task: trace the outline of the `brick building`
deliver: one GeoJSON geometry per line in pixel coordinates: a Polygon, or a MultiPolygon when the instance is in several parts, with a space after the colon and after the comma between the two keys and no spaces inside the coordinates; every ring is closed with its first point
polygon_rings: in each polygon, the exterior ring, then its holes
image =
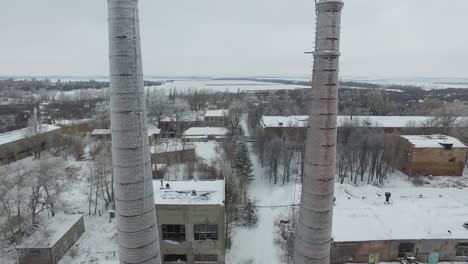
{"type": "Polygon", "coordinates": [[[441,135],[403,135],[398,137],[400,153],[399,162],[400,170],[404,173],[410,176],[418,175],[427,176],[462,176],[465,165],[467,151],[467,147],[463,143],[457,139],[452,137],[441,135]]]}

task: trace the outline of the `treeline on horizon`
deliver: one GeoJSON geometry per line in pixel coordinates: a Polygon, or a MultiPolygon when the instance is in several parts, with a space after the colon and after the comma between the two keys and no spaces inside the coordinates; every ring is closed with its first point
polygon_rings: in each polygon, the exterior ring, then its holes
{"type": "MultiPolygon", "coordinates": [[[[83,81],[61,81],[60,79],[53,83],[50,79],[39,80],[34,78],[28,79],[16,80],[12,78],[8,78],[10,79],[0,80],[0,91],[9,90],[11,89],[16,90],[27,91],[48,90],[69,91],[81,89],[100,89],[109,87],[109,82],[102,82],[93,80],[83,81]]],[[[145,86],[158,86],[164,83],[162,82],[163,81],[145,81],[145,86]]]]}

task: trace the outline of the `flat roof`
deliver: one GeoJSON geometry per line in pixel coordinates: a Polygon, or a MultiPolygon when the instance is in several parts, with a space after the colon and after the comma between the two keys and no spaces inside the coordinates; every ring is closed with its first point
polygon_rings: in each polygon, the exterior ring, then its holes
{"type": "MultiPolygon", "coordinates": [[[[148,136],[157,135],[159,135],[161,130],[157,127],[155,125],[149,124],[147,128],[148,132],[148,136]]],[[[94,129],[91,134],[92,135],[111,135],[111,129],[94,129]]]]}
{"type": "Polygon", "coordinates": [[[437,134],[433,135],[401,135],[401,137],[406,139],[416,148],[444,148],[444,144],[450,144],[455,148],[466,148],[466,147],[462,142],[457,139],[453,137],[448,136],[444,135],[437,134]]]}
{"type": "MultiPolygon", "coordinates": [[[[29,127],[21,129],[12,131],[0,134],[0,145],[1,145],[17,141],[26,138],[30,132],[32,128],[33,127],[29,127]]],[[[62,129],[58,126],[46,124],[42,124],[40,127],[40,134],[55,131],[62,129]]]]}
{"type": "Polygon", "coordinates": [[[207,136],[211,135],[220,136],[224,136],[228,134],[228,130],[226,128],[222,127],[192,127],[188,129],[183,133],[184,138],[186,136],[207,136]]]}
{"type": "Polygon", "coordinates": [[[224,187],[224,180],[198,181],[194,180],[186,181],[163,181],[163,188],[161,188],[161,180],[154,180],[153,182],[155,203],[157,205],[224,205],[225,190],[224,187]],[[166,184],[169,184],[170,188],[165,188],[166,184]],[[193,191],[195,191],[195,195],[193,195],[193,191]]]}
{"type": "Polygon", "coordinates": [[[18,248],[49,248],[54,246],[80,219],[84,215],[80,214],[57,214],[51,218],[44,224],[40,225],[37,229],[31,236],[18,246],[18,248]]]}
{"type": "Polygon", "coordinates": [[[195,146],[192,144],[187,142],[183,142],[178,140],[168,140],[160,142],[159,142],[155,145],[150,146],[150,153],[154,154],[157,153],[161,153],[172,152],[190,149],[195,149],[195,146]]]}
{"type": "MultiPolygon", "coordinates": [[[[337,116],[337,126],[343,126],[350,122],[352,122],[362,127],[383,127],[392,128],[413,126],[416,127],[422,127],[435,117],[423,116],[337,116]]],[[[298,116],[262,116],[260,123],[264,127],[307,127],[309,116],[305,115],[300,115],[298,116]]],[[[467,117],[458,117],[460,121],[467,120],[467,117]]]]}
{"type": "Polygon", "coordinates": [[[336,203],[334,208],[333,227],[333,238],[335,242],[371,241],[384,240],[446,239],[468,239],[468,229],[464,228],[463,224],[468,221],[468,208],[467,189],[451,188],[409,187],[400,187],[378,188],[370,185],[357,187],[348,184],[336,185],[335,191],[336,203]],[[385,192],[391,192],[391,204],[385,204],[385,192]]]}
{"type": "Polygon", "coordinates": [[[228,110],[224,109],[221,109],[217,110],[208,110],[206,111],[204,116],[207,117],[222,117],[227,115],[228,114],[228,110]]]}

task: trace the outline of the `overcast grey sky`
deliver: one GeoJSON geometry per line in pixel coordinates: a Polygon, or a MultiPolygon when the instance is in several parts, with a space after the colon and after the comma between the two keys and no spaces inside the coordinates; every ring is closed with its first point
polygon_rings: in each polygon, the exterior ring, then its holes
{"type": "MultiPolygon", "coordinates": [[[[314,35],[314,0],[238,0],[234,1],[216,0],[140,0],[140,9],[144,67],[145,75],[259,75],[282,76],[310,76],[311,57],[302,53],[312,50],[314,35]]],[[[468,0],[345,0],[342,28],[342,57],[341,64],[343,76],[426,77],[468,77],[468,0]]],[[[108,71],[107,0],[15,0],[3,2],[0,11],[0,75],[106,75],[108,71]]]]}

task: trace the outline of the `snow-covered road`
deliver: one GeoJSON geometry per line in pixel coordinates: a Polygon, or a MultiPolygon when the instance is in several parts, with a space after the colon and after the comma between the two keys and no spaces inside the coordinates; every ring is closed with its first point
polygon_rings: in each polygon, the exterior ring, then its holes
{"type": "Polygon", "coordinates": [[[231,250],[227,252],[226,263],[235,264],[247,263],[256,264],[278,264],[283,263],[281,260],[281,250],[274,244],[275,236],[275,221],[279,221],[280,215],[287,215],[290,211],[290,207],[261,207],[264,206],[280,206],[294,204],[294,196],[299,197],[300,189],[300,185],[293,182],[283,185],[279,183],[275,185],[269,182],[269,179],[264,177],[266,168],[262,168],[257,156],[253,152],[253,147],[249,142],[249,148],[254,170],[255,179],[250,185],[248,191],[249,195],[257,201],[258,209],[258,223],[256,227],[252,228],[239,228],[232,239],[232,245],[231,250]]]}

